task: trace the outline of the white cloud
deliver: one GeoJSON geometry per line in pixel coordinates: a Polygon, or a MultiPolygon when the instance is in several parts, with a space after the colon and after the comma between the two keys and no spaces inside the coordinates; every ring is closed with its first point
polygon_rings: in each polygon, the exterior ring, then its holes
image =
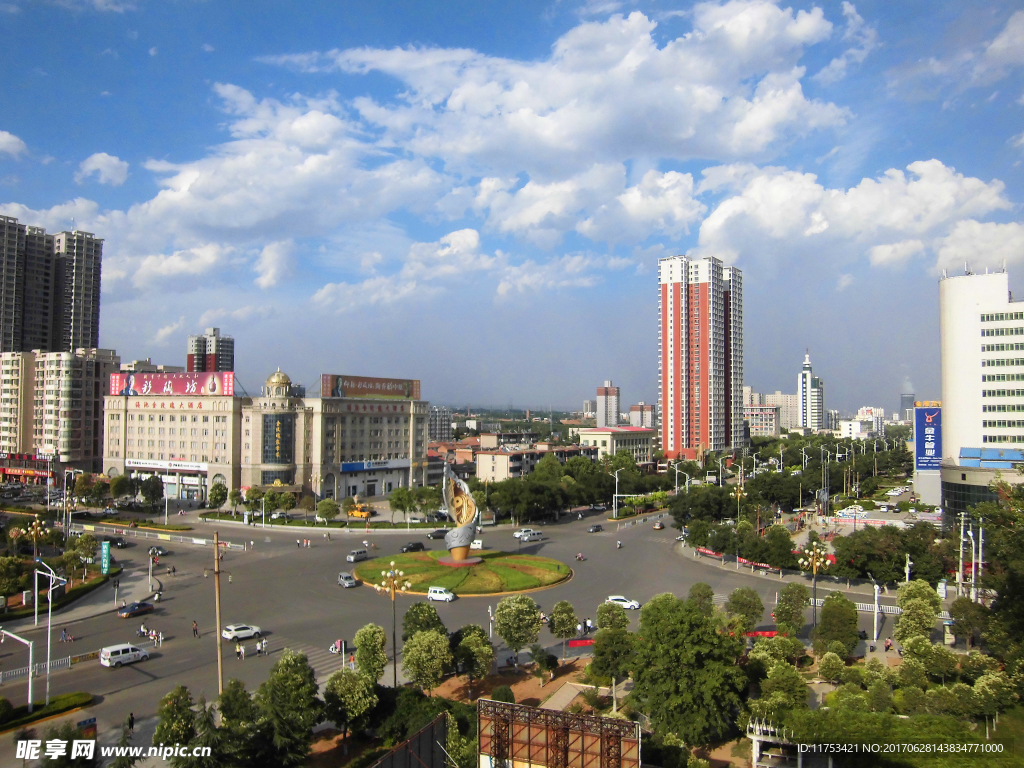
{"type": "Polygon", "coordinates": [[[203,51],[207,52],[211,52],[215,51],[215,47],[208,43],[204,43],[201,47],[203,51]]]}
{"type": "Polygon", "coordinates": [[[672,171],[663,174],[651,169],[645,173],[640,183],[627,189],[611,202],[603,204],[592,216],[578,225],[577,230],[591,239],[613,242],[642,241],[654,233],[674,238],[690,232],[690,225],[698,222],[708,208],[694,198],[693,176],[672,171]]]}
{"type": "Polygon", "coordinates": [[[6,131],[0,130],[0,153],[4,153],[16,157],[27,151],[27,147],[24,141],[18,137],[6,131]]]}
{"type": "Polygon", "coordinates": [[[157,56],[158,52],[158,48],[156,46],[152,47],[148,50],[148,52],[149,56],[153,57],[157,56]]]}
{"type": "Polygon", "coordinates": [[[176,251],[168,255],[158,254],[146,256],[139,259],[131,281],[135,287],[150,287],[158,285],[165,290],[177,280],[186,286],[192,284],[195,277],[207,274],[225,263],[234,248],[212,243],[185,250],[176,251]]]}
{"type": "Polygon", "coordinates": [[[185,323],[185,317],[181,316],[178,320],[159,329],[153,337],[149,341],[150,344],[159,345],[163,345],[174,335],[184,327],[185,323]]]}
{"type": "Polygon", "coordinates": [[[841,292],[854,283],[853,275],[846,273],[840,275],[837,281],[836,290],[841,292]]]}
{"type": "Polygon", "coordinates": [[[234,320],[245,321],[272,317],[276,314],[274,308],[266,305],[248,305],[231,310],[225,308],[207,309],[199,318],[198,325],[205,327],[226,318],[234,320]]]}
{"type": "Polygon", "coordinates": [[[274,287],[292,274],[294,267],[294,241],[289,240],[270,243],[263,248],[255,264],[255,269],[259,276],[254,282],[259,287],[263,289],[274,287]]]}
{"type": "Polygon", "coordinates": [[[960,174],[936,160],[912,162],[908,167],[909,175],[893,168],[876,179],[865,179],[848,190],[823,188],[814,176],[778,168],[753,169],[749,166],[709,170],[706,175],[709,188],[734,189],[737,193],[722,200],[701,225],[698,250],[734,259],[741,253],[749,257],[794,256],[803,252],[838,261],[867,254],[873,265],[895,265],[919,253],[968,219],[1012,208],[1011,204],[1003,195],[1004,185],[998,180],[987,182],[960,174]]]}
{"type": "Polygon", "coordinates": [[[588,254],[569,254],[541,264],[528,260],[521,264],[507,267],[497,288],[498,298],[506,297],[513,292],[520,293],[532,291],[577,287],[592,287],[602,281],[596,270],[607,266],[607,261],[588,254]]]}
{"type": "Polygon", "coordinates": [[[832,28],[820,9],[796,12],[763,0],[734,1],[722,4],[700,3],[692,11],[693,30],[660,46],[652,36],[657,24],[639,12],[577,26],[558,39],[546,60],[527,62],[491,57],[467,49],[357,49],[272,57],[264,60],[308,71],[379,72],[398,78],[405,87],[392,103],[379,103],[364,97],[353,102],[364,121],[383,130],[382,144],[402,146],[418,155],[441,158],[449,169],[502,176],[526,172],[532,180],[544,183],[574,176],[596,165],[615,163],[639,155],[681,159],[699,157],[732,158],[772,154],[799,135],[845,123],[847,111],[835,105],[805,98],[799,81],[805,72],[796,64],[807,47],[827,38],[832,28]]]}
{"type": "Polygon", "coordinates": [[[1009,223],[982,223],[974,220],[960,221],[949,235],[939,240],[936,249],[938,257],[937,268],[958,268],[966,262],[973,269],[989,267],[998,268],[1007,265],[1020,264],[1024,259],[1024,224],[1015,222],[1009,223]]]}
{"type": "Polygon", "coordinates": [[[104,152],[92,154],[79,165],[79,170],[75,175],[75,181],[80,184],[90,176],[95,173],[98,183],[119,186],[127,180],[128,175],[129,163],[104,152]]]}
{"type": "Polygon", "coordinates": [[[865,23],[853,4],[844,0],[842,5],[843,14],[846,18],[846,27],[842,38],[853,43],[851,47],[846,49],[841,56],[834,59],[825,67],[812,78],[827,85],[845,78],[849,65],[862,63],[871,51],[878,46],[878,36],[876,28],[865,23]]]}

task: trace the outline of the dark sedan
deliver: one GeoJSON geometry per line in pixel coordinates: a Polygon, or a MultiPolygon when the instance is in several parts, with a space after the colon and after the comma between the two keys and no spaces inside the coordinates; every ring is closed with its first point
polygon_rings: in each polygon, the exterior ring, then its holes
{"type": "Polygon", "coordinates": [[[427,537],[431,539],[443,539],[447,535],[448,531],[444,529],[438,529],[428,533],[427,537]]]}
{"type": "Polygon", "coordinates": [[[416,552],[425,550],[425,545],[421,542],[410,542],[399,549],[403,553],[416,552]]]}
{"type": "Polygon", "coordinates": [[[586,531],[590,533],[601,532],[603,531],[603,526],[599,524],[595,524],[590,526],[586,531]]]}
{"type": "Polygon", "coordinates": [[[117,617],[124,618],[130,618],[147,613],[153,612],[154,608],[152,604],[144,602],[135,602],[127,605],[118,610],[117,617]]]}
{"type": "Polygon", "coordinates": [[[110,543],[110,545],[119,549],[127,546],[125,539],[120,537],[107,536],[103,539],[110,543]]]}

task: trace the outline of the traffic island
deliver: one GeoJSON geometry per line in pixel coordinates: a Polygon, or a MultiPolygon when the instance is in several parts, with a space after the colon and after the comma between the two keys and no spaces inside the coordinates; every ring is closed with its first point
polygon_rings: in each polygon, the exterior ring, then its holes
{"type": "Polygon", "coordinates": [[[472,553],[479,562],[462,567],[454,567],[440,560],[449,558],[447,552],[419,552],[380,557],[361,564],[355,568],[354,576],[369,586],[381,581],[381,572],[390,569],[392,561],[403,574],[402,579],[410,584],[408,592],[425,595],[429,587],[444,587],[461,596],[498,594],[506,592],[516,592],[552,586],[568,579],[573,574],[569,566],[557,560],[531,555],[507,553],[495,550],[480,550],[472,553]]]}

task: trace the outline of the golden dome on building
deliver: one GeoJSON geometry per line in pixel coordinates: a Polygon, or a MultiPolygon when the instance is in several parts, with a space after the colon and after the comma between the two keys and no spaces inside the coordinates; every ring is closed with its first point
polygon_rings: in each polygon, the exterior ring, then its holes
{"type": "Polygon", "coordinates": [[[267,396],[276,397],[287,397],[290,391],[291,385],[290,377],[279,368],[266,380],[266,387],[265,391],[267,396]]]}

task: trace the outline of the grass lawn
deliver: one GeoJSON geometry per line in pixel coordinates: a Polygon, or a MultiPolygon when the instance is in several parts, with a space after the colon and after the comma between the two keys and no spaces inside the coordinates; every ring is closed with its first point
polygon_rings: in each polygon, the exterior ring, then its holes
{"type": "MultiPolygon", "coordinates": [[[[42,701],[36,701],[33,713],[29,715],[27,705],[23,705],[14,708],[10,718],[0,725],[0,731],[7,731],[30,724],[36,721],[46,718],[80,707],[86,706],[91,703],[94,698],[92,694],[85,692],[78,692],[51,696],[49,705],[45,707],[42,701]]],[[[40,735],[33,738],[42,738],[40,735]]]]}
{"type": "Polygon", "coordinates": [[[570,571],[568,566],[556,560],[529,555],[518,555],[492,550],[472,551],[471,556],[481,556],[485,561],[477,565],[463,568],[452,568],[436,562],[447,552],[420,552],[381,557],[358,565],[355,569],[356,577],[369,584],[380,582],[380,571],[387,570],[392,562],[404,573],[404,578],[411,584],[410,591],[425,593],[430,586],[445,587],[460,595],[466,595],[525,590],[555,584],[568,578],[570,571]]]}

